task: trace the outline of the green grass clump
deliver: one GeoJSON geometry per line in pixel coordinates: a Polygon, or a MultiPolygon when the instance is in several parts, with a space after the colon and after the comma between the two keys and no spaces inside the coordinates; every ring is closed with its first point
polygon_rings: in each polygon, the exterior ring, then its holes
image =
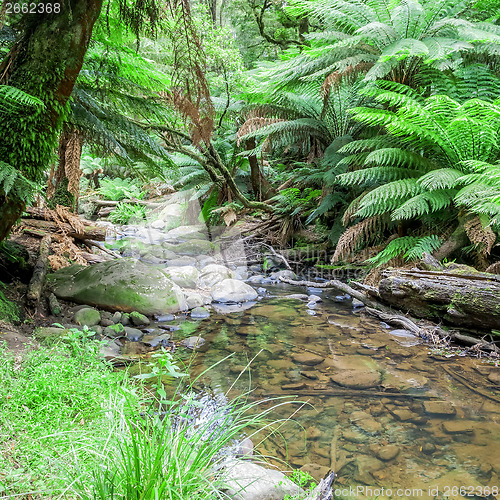
{"type": "Polygon", "coordinates": [[[19,361],[5,346],[0,345],[0,446],[0,496],[27,498],[28,493],[34,498],[56,498],[66,490],[68,474],[79,474],[84,470],[94,470],[96,458],[88,448],[98,445],[105,439],[108,426],[105,410],[122,385],[126,373],[114,373],[108,364],[96,357],[97,343],[76,337],[58,345],[29,351],[19,361]],[[75,463],[81,470],[75,471],[75,463]]]}

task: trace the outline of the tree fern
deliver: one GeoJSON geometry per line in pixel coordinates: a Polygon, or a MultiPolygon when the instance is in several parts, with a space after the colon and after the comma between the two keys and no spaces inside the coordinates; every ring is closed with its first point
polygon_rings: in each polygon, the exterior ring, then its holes
{"type": "Polygon", "coordinates": [[[424,253],[428,253],[432,254],[441,244],[441,240],[435,235],[419,237],[408,236],[397,238],[388,243],[386,247],[374,257],[370,258],[366,262],[372,265],[377,266],[384,264],[397,257],[403,256],[407,260],[414,260],[422,257],[424,253]]]}

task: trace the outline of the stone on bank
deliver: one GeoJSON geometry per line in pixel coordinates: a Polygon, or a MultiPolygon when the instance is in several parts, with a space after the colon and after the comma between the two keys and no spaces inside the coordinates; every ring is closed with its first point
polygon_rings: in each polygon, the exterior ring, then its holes
{"type": "Polygon", "coordinates": [[[129,312],[136,311],[145,315],[157,315],[175,312],[186,309],[185,297],[180,287],[171,281],[162,270],[131,258],[123,258],[96,264],[88,267],[73,265],[57,271],[49,276],[49,281],[56,296],[63,299],[94,306],[105,309],[129,312]]]}

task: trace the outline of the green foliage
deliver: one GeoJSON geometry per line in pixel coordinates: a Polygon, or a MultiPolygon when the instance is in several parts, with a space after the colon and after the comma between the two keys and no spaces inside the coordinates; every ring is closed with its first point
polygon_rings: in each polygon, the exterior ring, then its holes
{"type": "Polygon", "coordinates": [[[40,190],[40,186],[36,183],[31,181],[24,176],[19,170],[0,160],[0,196],[8,197],[12,197],[26,203],[32,200],[36,192],[40,190]]]}
{"type": "Polygon", "coordinates": [[[18,321],[20,320],[20,312],[18,306],[13,302],[7,299],[4,294],[2,290],[6,285],[0,281],[0,320],[7,321],[7,322],[18,321]]]}
{"type": "Polygon", "coordinates": [[[459,205],[475,206],[471,197],[474,192],[489,190],[489,196],[482,201],[494,202],[493,191],[500,195],[498,177],[492,174],[498,169],[488,163],[499,158],[500,148],[497,138],[500,127],[500,106],[474,98],[461,103],[444,96],[434,96],[424,99],[400,85],[386,82],[381,82],[366,91],[382,104],[393,107],[395,111],[373,108],[358,108],[353,111],[355,118],[366,125],[384,127],[389,135],[379,137],[376,151],[369,152],[372,143],[360,141],[344,147],[344,151],[363,151],[369,153],[362,157],[357,153],[345,159],[346,163],[362,168],[338,176],[338,182],[345,186],[360,185],[370,190],[357,205],[355,213],[362,218],[390,212],[393,220],[416,219],[459,205]],[[391,147],[382,147],[385,140],[391,147]]]}
{"type": "Polygon", "coordinates": [[[18,88],[5,85],[0,85],[0,114],[21,114],[34,113],[36,114],[44,110],[45,105],[41,100],[24,92],[18,88]]]}
{"type": "Polygon", "coordinates": [[[0,494],[22,497],[32,495],[35,491],[42,495],[65,497],[69,481],[62,476],[62,471],[67,470],[72,480],[84,471],[90,473],[98,463],[89,452],[104,443],[107,437],[108,418],[103,411],[109,404],[110,393],[116,394],[125,376],[125,372],[113,372],[111,366],[94,356],[98,345],[83,333],[68,332],[68,338],[48,347],[42,345],[39,349],[26,351],[20,360],[0,344],[0,441],[4,444],[15,440],[17,446],[5,448],[5,452],[0,455],[0,494]],[[78,467],[74,467],[73,460],[78,460],[78,467]]]}
{"type": "Polygon", "coordinates": [[[120,202],[114,210],[110,214],[108,217],[109,221],[115,224],[137,224],[144,221],[146,217],[147,208],[143,205],[136,205],[128,203],[124,203],[120,202]]]}
{"type": "Polygon", "coordinates": [[[103,198],[114,201],[121,201],[125,199],[142,199],[145,194],[135,180],[131,179],[125,179],[115,178],[113,179],[103,179],[101,182],[101,186],[98,190],[99,193],[103,198]]]}
{"type": "Polygon", "coordinates": [[[387,79],[411,85],[416,83],[415,78],[425,65],[441,70],[458,66],[462,54],[481,52],[495,58],[500,41],[499,27],[489,23],[478,23],[464,19],[463,15],[472,8],[472,3],[466,5],[448,0],[400,0],[388,3],[377,0],[364,2],[358,1],[318,0],[313,1],[295,0],[288,9],[290,13],[309,17],[310,22],[318,26],[320,30],[304,36],[311,44],[274,69],[275,75],[280,75],[283,86],[291,82],[337,74],[338,78],[351,79],[361,73],[365,75],[365,80],[387,79]]]}
{"type": "Polygon", "coordinates": [[[422,257],[425,252],[430,254],[440,246],[442,242],[436,235],[430,235],[432,236],[417,237],[407,236],[394,239],[387,245],[385,249],[380,252],[374,257],[370,258],[366,262],[372,265],[377,266],[384,264],[397,257],[402,256],[407,260],[414,260],[422,257]]]}
{"type": "Polygon", "coordinates": [[[302,191],[298,188],[285,188],[271,199],[276,202],[276,213],[292,217],[300,214],[307,215],[313,209],[314,209],[317,203],[316,201],[321,194],[321,190],[306,188],[302,191]]]}

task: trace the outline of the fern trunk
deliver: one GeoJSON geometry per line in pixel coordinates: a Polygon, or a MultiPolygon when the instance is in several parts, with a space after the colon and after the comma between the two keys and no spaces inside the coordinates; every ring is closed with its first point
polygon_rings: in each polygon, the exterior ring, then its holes
{"type": "MultiPolygon", "coordinates": [[[[61,3],[61,11],[56,14],[46,14],[26,15],[23,20],[24,32],[0,66],[0,74],[4,75],[2,83],[6,83],[42,100],[45,106],[42,112],[28,115],[10,114],[0,122],[0,158],[20,171],[24,176],[33,181],[40,182],[56,147],[59,132],[68,110],[67,104],[82,65],[90,40],[94,24],[100,14],[103,0],[71,0],[61,3]]],[[[19,199],[0,197],[0,241],[4,240],[24,209],[25,203],[19,199]]]]}

